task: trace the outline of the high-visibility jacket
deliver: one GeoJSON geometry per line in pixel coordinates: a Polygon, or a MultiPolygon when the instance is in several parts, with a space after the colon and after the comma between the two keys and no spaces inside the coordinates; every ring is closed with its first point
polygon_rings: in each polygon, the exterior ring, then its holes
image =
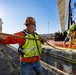
{"type": "MultiPolygon", "coordinates": [[[[32,40],[26,39],[26,40],[23,46],[22,47],[23,51],[22,49],[23,54],[24,52],[23,57],[26,58],[33,57],[34,56],[38,56],[42,53],[42,49],[40,40],[32,40]]],[[[34,35],[26,33],[28,34],[24,37],[27,38],[32,38],[39,39],[39,36],[35,33],[34,35]]]]}
{"type": "Polygon", "coordinates": [[[74,22],[70,27],[69,31],[68,29],[68,34],[72,34],[76,29],[76,25],[75,27],[74,22]]]}
{"type": "MultiPolygon", "coordinates": [[[[0,44],[19,44],[19,46],[23,46],[26,40],[26,38],[20,38],[9,36],[4,36],[5,39],[4,40],[0,40],[0,44]]],[[[24,57],[20,55],[20,61],[23,62],[35,62],[40,60],[40,56],[35,56],[28,58],[24,58],[24,57]]],[[[24,37],[25,36],[24,33],[23,34],[21,30],[20,32],[14,33],[14,35],[23,36],[24,37]]],[[[42,38],[38,33],[39,39],[41,39],[42,38]]],[[[32,33],[31,35],[33,35],[32,33]]]]}

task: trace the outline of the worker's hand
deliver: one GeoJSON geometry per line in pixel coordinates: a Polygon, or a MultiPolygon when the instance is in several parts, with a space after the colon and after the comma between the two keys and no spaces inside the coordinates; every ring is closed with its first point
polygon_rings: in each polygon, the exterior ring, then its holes
{"type": "Polygon", "coordinates": [[[43,37],[41,40],[42,44],[43,43],[46,41],[43,37]]]}
{"type": "Polygon", "coordinates": [[[47,41],[49,39],[47,38],[42,38],[41,41],[43,43],[47,41]]]}
{"type": "Polygon", "coordinates": [[[42,38],[41,40],[40,38],[41,43],[44,44],[45,42],[46,41],[42,38]]]}

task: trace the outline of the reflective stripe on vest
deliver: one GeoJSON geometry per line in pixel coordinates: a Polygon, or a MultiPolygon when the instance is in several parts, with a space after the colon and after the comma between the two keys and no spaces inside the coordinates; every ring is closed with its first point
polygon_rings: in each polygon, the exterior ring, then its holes
{"type": "MultiPolygon", "coordinates": [[[[29,40],[29,39],[26,39],[25,44],[22,47],[23,48],[23,51],[25,53],[23,56],[24,58],[28,58],[33,56],[39,56],[42,53],[42,47],[41,47],[41,43],[40,40],[37,40],[35,41],[35,40],[29,40]],[[36,41],[37,41],[37,44],[38,44],[38,49],[37,49],[36,41]],[[39,50],[38,50],[39,49],[39,50]]],[[[34,38],[34,36],[30,34],[28,34],[25,36],[25,38],[27,37],[27,38],[34,38]]],[[[35,34],[36,39],[39,39],[39,36],[37,34],[35,34]]]]}

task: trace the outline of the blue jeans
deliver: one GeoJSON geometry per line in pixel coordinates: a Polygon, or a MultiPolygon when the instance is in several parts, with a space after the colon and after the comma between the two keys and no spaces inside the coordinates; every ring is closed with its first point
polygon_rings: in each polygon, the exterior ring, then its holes
{"type": "Polygon", "coordinates": [[[20,75],[30,75],[30,74],[32,71],[32,69],[35,71],[36,75],[42,75],[41,72],[41,65],[40,61],[36,61],[38,62],[29,63],[27,62],[20,62],[20,75]]]}

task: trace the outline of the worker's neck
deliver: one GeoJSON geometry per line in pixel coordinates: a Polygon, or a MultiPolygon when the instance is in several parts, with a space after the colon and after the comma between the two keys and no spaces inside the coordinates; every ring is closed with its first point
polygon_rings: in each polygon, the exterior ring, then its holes
{"type": "Polygon", "coordinates": [[[27,32],[31,34],[35,33],[33,32],[35,31],[31,31],[26,29],[26,33],[27,32]]]}

